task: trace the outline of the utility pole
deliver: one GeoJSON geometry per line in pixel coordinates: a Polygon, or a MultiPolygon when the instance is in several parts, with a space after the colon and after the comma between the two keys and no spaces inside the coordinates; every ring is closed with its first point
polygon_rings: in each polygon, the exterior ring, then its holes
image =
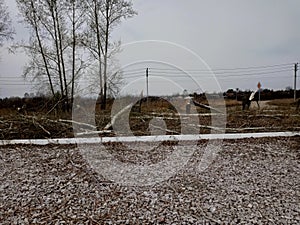
{"type": "Polygon", "coordinates": [[[296,101],[296,91],[297,93],[296,86],[297,73],[298,67],[298,63],[295,63],[294,66],[294,101],[296,101]]]}
{"type": "Polygon", "coordinates": [[[149,85],[148,80],[149,70],[150,69],[146,68],[146,92],[147,96],[146,101],[147,99],[147,105],[148,103],[149,89],[148,83],[149,85]]]}

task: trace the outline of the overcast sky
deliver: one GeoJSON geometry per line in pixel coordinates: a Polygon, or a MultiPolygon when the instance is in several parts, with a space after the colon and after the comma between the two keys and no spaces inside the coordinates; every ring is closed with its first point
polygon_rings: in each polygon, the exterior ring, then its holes
{"type": "MultiPolygon", "coordinates": [[[[158,44],[131,44],[136,50],[123,62],[129,47],[125,45],[121,58],[121,67],[131,63],[135,64],[138,59],[145,60],[134,67],[139,68],[149,67],[150,90],[156,88],[166,89],[166,83],[151,78],[151,71],[153,75],[161,75],[160,79],[172,83],[168,90],[172,93],[180,92],[181,89],[186,89],[190,92],[196,91],[197,87],[191,83],[170,79],[171,74],[159,72],[164,70],[176,74],[173,70],[186,71],[194,69],[210,68],[214,70],[229,68],[238,68],[287,64],[287,66],[269,67],[243,71],[233,70],[232,74],[226,73],[216,74],[218,84],[221,90],[225,91],[229,88],[249,89],[254,90],[258,82],[262,82],[262,88],[277,89],[284,89],[288,86],[293,86],[293,63],[300,61],[300,1],[296,0],[201,0],[133,0],[134,6],[139,15],[124,22],[113,32],[113,40],[121,40],[123,44],[147,40],[156,40],[158,44]],[[158,62],[150,64],[147,60],[158,62]],[[156,48],[151,54],[151,48],[156,48]]],[[[23,96],[25,92],[34,92],[24,85],[7,86],[12,81],[6,80],[2,77],[21,77],[23,67],[26,62],[26,58],[23,54],[9,55],[3,47],[1,51],[0,74],[0,97],[15,95],[23,96]]],[[[17,22],[19,17],[13,0],[5,0],[9,7],[16,31],[16,40],[28,39],[28,32],[17,22]]],[[[212,86],[204,84],[206,81],[200,80],[202,84],[201,90],[209,90],[212,86]]],[[[198,77],[202,74],[192,74],[191,76],[198,77]]],[[[298,78],[298,87],[300,87],[300,79],[298,78]]]]}

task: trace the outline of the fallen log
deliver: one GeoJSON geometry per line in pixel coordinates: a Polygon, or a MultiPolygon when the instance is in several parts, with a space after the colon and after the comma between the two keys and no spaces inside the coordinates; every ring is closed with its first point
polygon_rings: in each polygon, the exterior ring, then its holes
{"type": "Polygon", "coordinates": [[[89,127],[93,129],[97,129],[97,127],[93,125],[85,123],[83,123],[72,120],[59,119],[58,121],[61,122],[73,123],[78,125],[85,126],[89,127]]]}
{"type": "Polygon", "coordinates": [[[208,105],[203,104],[195,101],[194,99],[193,101],[194,105],[208,110],[214,111],[219,113],[223,113],[221,114],[225,113],[215,108],[208,105]]]}
{"type": "Polygon", "coordinates": [[[113,132],[109,130],[103,130],[101,131],[88,131],[77,133],[76,132],[76,136],[93,135],[94,134],[109,134],[113,132]]]}
{"type": "Polygon", "coordinates": [[[121,110],[116,114],[115,114],[111,120],[111,122],[110,122],[105,126],[103,130],[108,130],[112,128],[115,123],[116,119],[126,111],[132,108],[133,104],[134,103],[132,103],[128,105],[121,110]]]}

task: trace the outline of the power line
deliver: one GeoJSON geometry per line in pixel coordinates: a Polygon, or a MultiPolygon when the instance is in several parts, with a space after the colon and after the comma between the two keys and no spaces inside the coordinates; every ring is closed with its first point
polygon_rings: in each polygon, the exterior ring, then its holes
{"type": "MultiPolygon", "coordinates": [[[[274,72],[280,72],[279,69],[283,71],[283,70],[291,68],[291,65],[295,65],[292,63],[285,63],[283,64],[268,65],[258,66],[242,67],[217,69],[207,70],[192,69],[182,70],[170,68],[151,68],[152,73],[156,72],[165,73],[169,73],[166,71],[172,71],[172,73],[186,74],[188,72],[198,73],[201,72],[206,72],[211,74],[212,72],[216,74],[235,73],[241,73],[243,72],[237,70],[249,70],[246,72],[262,72],[266,73],[270,71],[267,70],[271,70],[274,72]],[[260,71],[256,71],[260,69],[264,69],[260,71]]],[[[124,74],[122,75],[144,75],[144,68],[136,68],[135,69],[131,69],[121,70],[117,72],[124,74]]],[[[15,76],[6,76],[4,77],[0,76],[0,79],[19,79],[23,77],[15,76]]],[[[27,77],[23,79],[29,79],[32,77],[27,77]]],[[[47,79],[47,76],[43,78],[47,79]]]]}
{"type": "Polygon", "coordinates": [[[193,73],[202,74],[228,74],[239,73],[243,73],[256,72],[254,73],[261,72],[266,72],[282,70],[289,70],[292,68],[290,67],[282,67],[278,68],[268,68],[257,70],[252,70],[254,69],[243,71],[236,70],[228,71],[230,70],[224,71],[218,70],[220,71],[213,70],[209,71],[199,70],[175,70],[157,69],[153,69],[151,68],[153,72],[168,73],[183,74],[181,73],[188,74],[195,74],[193,73]]]}
{"type": "MultiPolygon", "coordinates": [[[[272,74],[281,73],[290,72],[295,69],[294,67],[295,63],[284,63],[282,64],[266,65],[256,66],[242,67],[228,68],[208,70],[196,70],[191,69],[185,70],[181,70],[174,68],[149,68],[150,70],[149,77],[160,77],[184,78],[188,78],[190,74],[192,79],[199,78],[213,78],[212,74],[214,74],[217,79],[224,80],[236,77],[239,77],[239,79],[243,79],[251,77],[264,76],[261,78],[286,78],[286,76],[272,76],[272,74]]],[[[38,85],[42,82],[48,82],[48,78],[45,76],[38,77],[36,81],[34,77],[26,77],[26,78],[19,76],[7,76],[1,77],[0,75],[0,86],[8,85],[11,86],[21,86],[38,85]],[[27,81],[31,79],[33,81],[27,81]]],[[[124,76],[122,77],[125,79],[143,78],[145,75],[145,68],[134,68],[132,69],[128,69],[117,71],[124,76]]],[[[89,81],[80,81],[84,83],[89,83],[89,81]]],[[[52,78],[55,80],[58,78],[52,78]]],[[[286,75],[290,75],[289,73],[286,75]]],[[[296,82],[296,75],[295,80],[296,82]]]]}
{"type": "Polygon", "coordinates": [[[278,73],[291,71],[290,69],[286,70],[288,69],[284,70],[270,71],[266,72],[252,73],[233,74],[231,75],[226,75],[223,77],[229,77],[244,76],[249,76],[264,75],[278,73]]]}
{"type": "Polygon", "coordinates": [[[266,68],[277,67],[286,66],[290,66],[294,64],[292,63],[285,63],[283,64],[267,65],[259,66],[243,67],[237,68],[239,67],[235,68],[231,68],[219,69],[214,69],[217,70],[238,70],[253,69],[266,68]]]}
{"type": "MultiPolygon", "coordinates": [[[[285,70],[267,71],[258,72],[254,73],[255,72],[250,73],[244,72],[245,73],[235,74],[227,74],[217,73],[214,75],[216,75],[217,78],[226,77],[231,77],[250,76],[254,76],[270,74],[286,72],[291,71],[291,69],[285,69],[285,70]],[[220,76],[221,75],[223,76],[220,76]]],[[[165,76],[177,78],[180,77],[188,77],[189,74],[185,73],[176,73],[178,74],[168,73],[155,71],[150,74],[153,76],[165,76]]],[[[213,74],[203,74],[205,75],[199,74],[193,74],[194,79],[196,75],[200,75],[198,76],[202,78],[205,77],[212,77],[213,74]]]]}
{"type": "MultiPolygon", "coordinates": [[[[292,63],[286,63],[282,64],[269,65],[259,66],[244,67],[228,68],[221,69],[205,70],[198,70],[194,69],[181,70],[173,68],[151,68],[151,75],[162,75],[166,76],[179,77],[184,76],[185,78],[188,74],[192,75],[196,74],[197,75],[208,75],[215,74],[216,76],[220,75],[229,76],[227,77],[236,76],[246,76],[259,75],[270,74],[274,73],[287,72],[291,70],[292,63]]],[[[136,70],[141,72],[127,73],[126,69],[121,73],[127,78],[134,78],[139,76],[143,76],[143,72],[141,68],[136,70]]]]}
{"type": "MultiPolygon", "coordinates": [[[[191,72],[189,71],[198,72],[208,72],[221,71],[225,71],[242,70],[246,70],[253,69],[255,70],[260,69],[264,69],[280,67],[289,67],[294,64],[292,63],[284,63],[284,64],[266,65],[259,66],[241,67],[229,68],[225,68],[209,69],[192,69],[182,70],[184,71],[191,72]]],[[[157,68],[153,67],[155,68],[151,68],[151,70],[157,70],[155,69],[162,70],[179,71],[179,69],[171,68],[157,68]]]]}

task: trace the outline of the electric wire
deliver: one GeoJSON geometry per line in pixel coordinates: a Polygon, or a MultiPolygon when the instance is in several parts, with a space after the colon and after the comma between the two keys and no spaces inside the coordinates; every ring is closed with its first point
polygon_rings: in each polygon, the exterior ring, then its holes
{"type": "MultiPolygon", "coordinates": [[[[149,78],[154,77],[174,78],[178,79],[183,78],[189,78],[193,79],[198,78],[198,79],[205,78],[213,78],[215,74],[216,79],[222,80],[222,82],[226,82],[226,79],[232,79],[237,77],[240,79],[248,79],[249,77],[253,77],[262,76],[261,79],[266,78],[270,79],[287,78],[292,75],[294,76],[293,72],[295,63],[283,63],[281,64],[266,65],[256,66],[242,67],[228,68],[221,68],[209,70],[189,69],[185,70],[181,70],[173,68],[165,68],[149,67],[149,78]],[[283,73],[286,73],[286,76],[282,76],[283,73]],[[277,73],[278,75],[273,75],[277,73]]],[[[49,81],[47,75],[41,76],[37,79],[34,77],[10,76],[0,76],[0,86],[7,86],[38,85],[41,83],[49,81]]],[[[123,79],[128,79],[145,78],[145,68],[127,68],[122,70],[116,71],[119,72],[123,79]]],[[[90,80],[79,81],[85,83],[90,83],[90,80]]],[[[56,78],[52,80],[56,80],[56,78]]]]}

